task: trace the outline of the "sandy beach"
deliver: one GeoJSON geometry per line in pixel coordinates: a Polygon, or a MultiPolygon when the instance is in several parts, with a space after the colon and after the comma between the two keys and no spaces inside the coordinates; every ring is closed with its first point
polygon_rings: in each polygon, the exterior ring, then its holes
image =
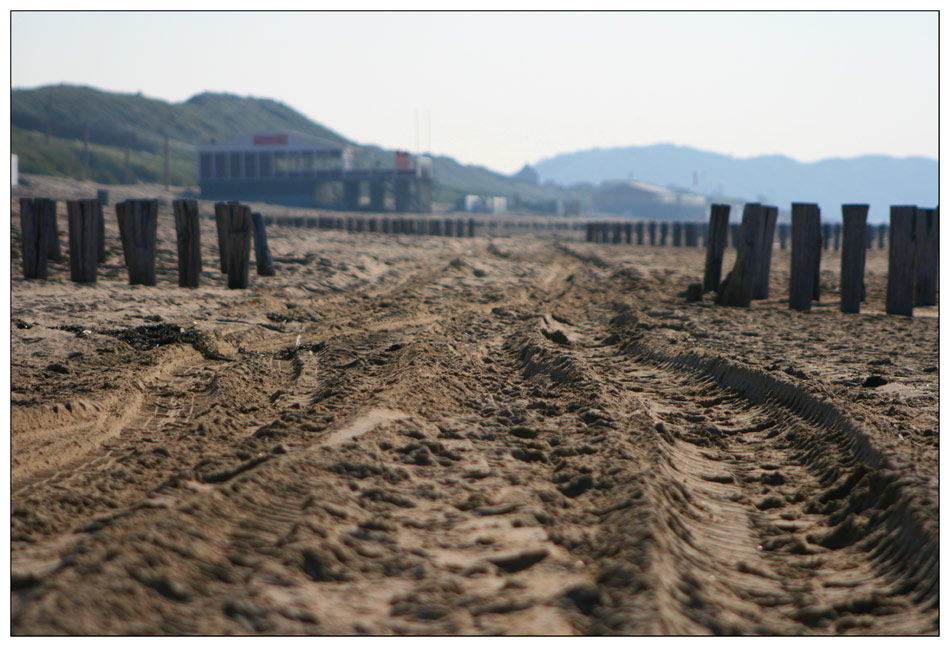
{"type": "MultiPolygon", "coordinates": [[[[702,281],[705,249],[584,243],[582,232],[529,230],[467,239],[269,226],[276,277],[257,277],[252,259],[249,289],[229,291],[219,267],[212,203],[201,201],[203,269],[200,288],[179,288],[172,200],[178,193],[156,186],[110,187],[34,176],[13,194],[11,266],[11,487],[12,630],[14,634],[644,635],[648,634],[859,635],[937,634],[938,628],[938,307],[916,308],[913,318],[884,315],[888,250],[867,251],[867,300],[858,316],[839,312],[840,253],[822,254],[822,296],[809,313],[788,310],[789,252],[774,247],[769,298],[740,309],[684,299],[688,284],[702,281]],[[94,198],[96,188],[109,188],[105,260],[93,285],[71,283],[68,263],[51,263],[48,281],[21,279],[18,197],[94,198]],[[113,205],[126,197],[160,198],[156,286],[129,286],[113,205]]],[[[251,205],[266,215],[310,211],[251,205]]],[[[66,234],[65,206],[59,202],[59,227],[66,234]]]]}

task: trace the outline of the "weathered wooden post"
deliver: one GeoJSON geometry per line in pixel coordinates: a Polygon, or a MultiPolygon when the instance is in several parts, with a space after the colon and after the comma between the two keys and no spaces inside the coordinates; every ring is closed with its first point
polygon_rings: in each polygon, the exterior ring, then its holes
{"type": "Polygon", "coordinates": [[[828,251],[830,243],[832,236],[832,228],[830,223],[825,223],[821,225],[822,237],[822,246],[825,251],[828,251]]]}
{"type": "Polygon", "coordinates": [[[656,246],[657,223],[654,221],[650,221],[648,224],[648,233],[650,242],[650,246],[656,246]]]}
{"type": "Polygon", "coordinates": [[[198,287],[200,280],[201,265],[200,230],[199,210],[197,200],[193,199],[181,199],[173,201],[173,209],[175,221],[178,253],[179,287],[198,287]]]}
{"type": "Polygon", "coordinates": [[[673,223],[672,224],[672,247],[678,247],[682,246],[682,223],[678,221],[673,223]]]}
{"type": "Polygon", "coordinates": [[[710,212],[709,235],[709,242],[707,246],[707,251],[703,287],[704,291],[718,291],[721,279],[721,269],[725,247],[727,243],[729,222],[730,204],[712,204],[710,212]]]}
{"type": "Polygon", "coordinates": [[[36,198],[34,201],[34,208],[38,208],[45,211],[44,225],[47,230],[46,236],[48,243],[47,259],[57,262],[61,262],[63,258],[59,240],[58,219],[58,206],[55,200],[43,198],[36,198]],[[48,203],[48,206],[43,206],[36,201],[43,201],[42,204],[48,203]]]}
{"type": "Polygon", "coordinates": [[[772,251],[774,244],[774,235],[778,212],[778,208],[774,206],[762,206],[764,222],[760,251],[760,267],[753,290],[753,299],[769,299],[769,282],[772,251]]]}
{"type": "Polygon", "coordinates": [[[21,247],[23,276],[26,280],[35,278],[44,280],[48,279],[48,260],[49,242],[47,238],[51,232],[47,222],[50,218],[50,207],[55,208],[55,202],[51,206],[49,200],[20,198],[21,247]]]}
{"type": "Polygon", "coordinates": [[[744,207],[739,237],[739,244],[736,261],[732,270],[727,276],[721,291],[717,296],[716,302],[725,305],[741,307],[748,307],[752,300],[758,274],[761,270],[761,254],[766,218],[762,206],[757,203],[748,203],[744,207]]]}
{"type": "Polygon", "coordinates": [[[623,223],[624,238],[627,245],[632,244],[632,231],[633,227],[632,223],[623,223]]]}
{"type": "Polygon", "coordinates": [[[915,292],[915,306],[933,306],[937,304],[937,289],[939,245],[938,209],[918,208],[916,217],[915,248],[916,283],[915,292]]]}
{"type": "Polygon", "coordinates": [[[126,200],[116,204],[116,213],[130,284],[155,285],[155,246],[157,226],[158,200],[126,200]]]}
{"type": "Polygon", "coordinates": [[[97,278],[98,258],[98,201],[93,199],[67,201],[67,214],[68,218],[71,280],[78,283],[95,283],[97,278]]]}
{"type": "Polygon", "coordinates": [[[456,222],[456,226],[455,230],[456,234],[456,237],[464,237],[467,235],[466,228],[466,223],[464,219],[458,218],[456,222]]]}
{"type": "Polygon", "coordinates": [[[665,246],[668,233],[669,229],[669,223],[663,221],[660,225],[660,237],[659,246],[665,246]]]}
{"type": "Polygon", "coordinates": [[[612,230],[612,237],[611,242],[614,244],[618,244],[622,243],[622,223],[613,223],[611,228],[612,230]]]}
{"type": "Polygon", "coordinates": [[[741,225],[733,223],[729,225],[730,235],[730,243],[732,248],[737,249],[738,247],[740,235],[740,229],[741,225]]]}
{"type": "Polygon", "coordinates": [[[917,213],[916,206],[890,206],[890,241],[888,275],[886,302],[886,313],[912,316],[915,294],[915,233],[917,213]]]}
{"type": "Polygon", "coordinates": [[[637,245],[643,245],[644,241],[644,223],[641,221],[637,222],[635,227],[637,240],[637,245]]]}
{"type": "Polygon", "coordinates": [[[780,249],[784,251],[786,249],[787,241],[789,235],[789,231],[790,227],[787,223],[782,223],[777,225],[778,229],[778,233],[780,244],[780,249]]]}
{"type": "Polygon", "coordinates": [[[260,276],[275,276],[275,270],[272,257],[269,248],[267,240],[266,231],[262,215],[256,211],[251,214],[253,229],[253,233],[257,274],[260,276]]]}
{"type": "MultiPolygon", "coordinates": [[[[235,203],[217,202],[215,205],[215,214],[216,228],[218,243],[220,268],[221,272],[227,274],[227,243],[226,226],[230,218],[230,205],[235,203]]],[[[278,217],[278,225],[281,225],[281,217],[278,217]]]]}
{"type": "Polygon", "coordinates": [[[97,229],[97,259],[99,264],[103,263],[106,259],[105,246],[105,221],[102,203],[96,198],[97,208],[97,216],[98,220],[97,229]]]}
{"type": "Polygon", "coordinates": [[[867,227],[867,232],[866,249],[872,249],[873,245],[874,238],[875,232],[875,226],[868,224],[867,227]]]}
{"type": "MultiPolygon", "coordinates": [[[[820,267],[823,244],[823,234],[821,226],[819,225],[816,254],[814,261],[814,278],[812,299],[815,301],[820,301],[820,267]]],[[[820,206],[819,208],[819,224],[820,222],[820,206]]]]}
{"type": "Polygon", "coordinates": [[[230,204],[225,232],[226,236],[228,289],[247,289],[249,280],[249,265],[250,247],[252,232],[252,221],[250,207],[239,204],[230,204]]]}
{"type": "Polygon", "coordinates": [[[885,245],[885,241],[887,232],[887,224],[883,224],[878,226],[877,231],[878,249],[884,249],[885,245]]]}
{"type": "Polygon", "coordinates": [[[847,313],[859,313],[862,298],[866,253],[865,243],[866,239],[866,221],[869,205],[865,204],[842,204],[842,211],[843,225],[842,229],[841,284],[841,311],[847,313]]]}
{"type": "Polygon", "coordinates": [[[683,224],[683,231],[684,245],[687,247],[698,247],[698,230],[697,223],[689,222],[683,224]]]}
{"type": "Polygon", "coordinates": [[[99,189],[97,192],[97,198],[102,206],[108,206],[109,202],[109,194],[108,190],[99,189]]]}
{"type": "Polygon", "coordinates": [[[833,226],[833,247],[834,251],[838,251],[840,248],[840,240],[842,232],[842,223],[835,223],[833,226]]]}
{"type": "Polygon", "coordinates": [[[789,291],[789,308],[801,311],[810,311],[816,277],[817,258],[820,248],[820,212],[817,204],[803,203],[792,203],[790,284],[789,291]]]}
{"type": "Polygon", "coordinates": [[[474,237],[475,233],[475,222],[474,218],[470,218],[469,220],[468,227],[469,237],[474,237]]]}

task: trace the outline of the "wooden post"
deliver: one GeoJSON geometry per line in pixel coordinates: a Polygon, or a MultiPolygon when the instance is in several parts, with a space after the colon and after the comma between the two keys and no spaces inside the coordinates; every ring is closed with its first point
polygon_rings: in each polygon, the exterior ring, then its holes
{"type": "MultiPolygon", "coordinates": [[[[230,215],[230,211],[229,204],[225,202],[217,202],[215,205],[215,217],[219,254],[220,272],[227,274],[227,246],[226,226],[229,221],[230,215]]],[[[280,217],[277,222],[280,223],[280,217]]]]}
{"type": "Polygon", "coordinates": [[[878,226],[877,233],[878,245],[878,249],[884,249],[885,245],[885,241],[887,232],[887,224],[883,224],[878,226]]]}
{"type": "Polygon", "coordinates": [[[665,246],[669,228],[669,223],[663,221],[660,225],[660,239],[659,246],[665,246]]]}
{"type": "Polygon", "coordinates": [[[873,245],[874,238],[875,232],[875,226],[868,224],[867,227],[867,232],[866,249],[872,249],[873,245]]]}
{"type": "Polygon", "coordinates": [[[108,190],[99,189],[97,192],[97,198],[103,207],[108,206],[109,202],[109,194],[108,190]]]}
{"type": "Polygon", "coordinates": [[[48,243],[47,258],[58,263],[63,261],[63,256],[59,240],[58,221],[58,203],[54,200],[43,198],[36,198],[34,201],[34,208],[45,211],[44,225],[47,229],[46,239],[48,243]]]}
{"type": "Polygon", "coordinates": [[[825,251],[828,251],[830,243],[832,236],[832,228],[830,223],[824,223],[821,228],[822,234],[822,246],[825,251]]]}
{"type": "Polygon", "coordinates": [[[173,201],[173,207],[176,229],[178,256],[179,287],[198,287],[200,279],[201,266],[200,227],[199,212],[197,200],[193,199],[181,199],[173,201]]]}
{"type": "Polygon", "coordinates": [[[707,252],[703,286],[704,291],[718,291],[721,279],[721,269],[725,247],[727,243],[728,233],[730,205],[724,204],[712,204],[711,208],[709,230],[709,243],[707,247],[707,252]]]}
{"type": "Polygon", "coordinates": [[[736,249],[738,248],[740,229],[740,224],[730,224],[729,229],[730,233],[731,245],[732,248],[736,249]]]}
{"type": "Polygon", "coordinates": [[[618,244],[622,243],[622,223],[612,223],[612,237],[611,242],[614,244],[618,244]]]}
{"type": "MultiPolygon", "coordinates": [[[[819,227],[816,242],[816,251],[814,261],[814,274],[812,299],[815,301],[820,301],[820,266],[823,244],[822,229],[819,223],[819,227]]],[[[819,208],[819,222],[820,224],[820,206],[819,208]]]]}
{"type": "Polygon", "coordinates": [[[739,245],[735,265],[725,280],[722,290],[717,296],[717,303],[731,306],[748,307],[752,300],[758,275],[761,270],[761,253],[766,221],[765,212],[759,203],[748,203],[744,207],[739,237],[739,245]]]}
{"type": "Polygon", "coordinates": [[[774,244],[774,234],[778,212],[778,208],[774,206],[763,206],[764,227],[763,227],[760,251],[760,266],[753,292],[753,299],[769,299],[769,282],[772,251],[774,244]]]}
{"type": "Polygon", "coordinates": [[[67,201],[67,206],[71,275],[71,281],[79,283],[95,283],[97,278],[98,258],[98,201],[93,199],[67,201]]]}
{"type": "Polygon", "coordinates": [[[833,247],[834,251],[838,251],[840,248],[840,240],[842,232],[842,223],[835,223],[833,226],[833,247]]]}
{"type": "Polygon", "coordinates": [[[128,271],[130,284],[156,285],[155,268],[155,249],[158,208],[158,200],[126,200],[115,205],[125,256],[125,260],[128,271]]]}
{"type": "Polygon", "coordinates": [[[644,245],[644,224],[642,221],[638,221],[635,226],[637,241],[637,245],[644,245]]]}
{"type": "Polygon", "coordinates": [[[275,271],[272,258],[267,241],[266,230],[262,215],[256,211],[251,214],[252,221],[254,244],[257,273],[260,276],[275,276],[275,271]]]}
{"type": "Polygon", "coordinates": [[[916,257],[915,262],[915,306],[933,306],[937,304],[937,289],[939,245],[938,214],[938,209],[918,208],[916,217],[915,248],[916,257]]]}
{"type": "Polygon", "coordinates": [[[677,247],[682,246],[682,223],[677,221],[677,222],[672,223],[672,246],[677,247]]]}
{"type": "Polygon", "coordinates": [[[697,223],[689,222],[683,224],[683,233],[684,245],[687,247],[698,247],[698,230],[697,223]]]}
{"type": "Polygon", "coordinates": [[[105,243],[105,235],[104,214],[103,205],[97,198],[97,211],[98,225],[97,229],[98,239],[97,245],[98,263],[102,264],[106,260],[105,243]]]}
{"type": "Polygon", "coordinates": [[[865,242],[866,238],[866,221],[869,205],[863,204],[842,204],[842,211],[843,222],[842,233],[843,237],[841,254],[841,311],[845,313],[859,313],[862,296],[866,254],[865,242]]]}
{"type": "Polygon", "coordinates": [[[819,253],[820,225],[820,212],[817,204],[799,203],[792,203],[790,284],[789,291],[789,308],[801,311],[810,310],[814,289],[816,266],[816,257],[819,253]]]}
{"type": "Polygon", "coordinates": [[[44,280],[48,279],[48,257],[49,243],[47,239],[50,233],[50,229],[48,225],[49,216],[50,200],[21,198],[20,203],[21,240],[22,263],[23,275],[26,280],[35,278],[44,280]]]}
{"type": "Polygon", "coordinates": [[[650,221],[648,224],[648,233],[650,242],[650,246],[655,246],[656,244],[657,223],[654,221],[650,221]]]}
{"type": "Polygon", "coordinates": [[[470,218],[469,220],[468,227],[468,233],[469,237],[474,237],[475,227],[475,222],[474,218],[470,218]]]}
{"type": "Polygon", "coordinates": [[[890,242],[886,307],[886,313],[912,316],[915,297],[914,283],[915,279],[915,234],[917,211],[916,206],[890,206],[890,242]]]}
{"type": "Polygon", "coordinates": [[[786,223],[778,224],[778,232],[780,244],[780,249],[784,251],[787,245],[787,241],[790,231],[789,233],[790,226],[786,223]]]}
{"type": "Polygon", "coordinates": [[[628,222],[623,224],[624,239],[626,244],[632,244],[632,236],[633,224],[628,222]]]}
{"type": "Polygon", "coordinates": [[[239,204],[230,204],[228,218],[226,224],[226,236],[228,289],[247,289],[249,280],[249,265],[250,245],[253,228],[250,207],[239,204]]]}

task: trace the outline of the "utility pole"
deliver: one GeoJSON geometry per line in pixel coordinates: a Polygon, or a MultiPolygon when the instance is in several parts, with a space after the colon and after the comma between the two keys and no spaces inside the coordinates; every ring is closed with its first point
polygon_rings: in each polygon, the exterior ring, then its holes
{"type": "Polygon", "coordinates": [[[127,141],[125,153],[125,173],[124,184],[131,184],[130,152],[131,141],[132,137],[131,132],[127,136],[127,141]]]}
{"type": "Polygon", "coordinates": [[[165,134],[164,141],[164,181],[166,190],[168,190],[170,185],[170,170],[169,147],[169,137],[165,134]]]}
{"type": "Polygon", "coordinates": [[[89,121],[86,121],[84,131],[84,140],[83,163],[83,174],[82,176],[84,181],[88,179],[89,159],[89,135],[90,125],[89,121]]]}

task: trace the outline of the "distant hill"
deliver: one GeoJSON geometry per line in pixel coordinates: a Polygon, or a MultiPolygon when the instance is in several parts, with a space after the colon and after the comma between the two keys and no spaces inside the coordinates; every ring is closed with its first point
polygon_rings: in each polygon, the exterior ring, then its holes
{"type": "Polygon", "coordinates": [[[936,160],[920,157],[898,158],[886,156],[865,156],[848,159],[829,159],[805,164],[783,156],[767,156],[740,158],[669,144],[651,146],[599,149],[568,153],[539,161],[533,165],[543,180],[565,185],[586,182],[598,184],[606,180],[631,178],[658,185],[694,190],[694,172],[698,191],[710,195],[727,195],[778,205],[782,211],[789,211],[791,202],[816,202],[821,206],[823,219],[840,220],[840,204],[850,202],[871,204],[869,219],[875,222],[885,221],[889,215],[889,205],[914,204],[921,206],[935,206],[938,198],[938,168],[936,160]]]}
{"type": "MultiPolygon", "coordinates": [[[[171,103],[134,94],[111,93],[88,87],[60,85],[29,89],[14,89],[11,94],[12,151],[20,156],[20,172],[81,178],[84,141],[87,125],[89,140],[89,180],[112,184],[125,182],[124,161],[126,145],[131,151],[132,181],[161,182],[163,177],[164,137],[169,137],[172,182],[177,185],[195,185],[195,153],[198,146],[240,134],[258,131],[291,131],[348,144],[359,145],[275,100],[211,93],[199,94],[181,103],[171,103]]],[[[447,157],[436,157],[433,162],[434,178],[433,194],[436,201],[455,202],[468,193],[502,195],[511,198],[515,195],[531,200],[575,199],[585,191],[552,186],[542,187],[479,167],[462,165],[447,157]]],[[[361,147],[385,165],[392,165],[394,152],[370,145],[361,147]]]]}

